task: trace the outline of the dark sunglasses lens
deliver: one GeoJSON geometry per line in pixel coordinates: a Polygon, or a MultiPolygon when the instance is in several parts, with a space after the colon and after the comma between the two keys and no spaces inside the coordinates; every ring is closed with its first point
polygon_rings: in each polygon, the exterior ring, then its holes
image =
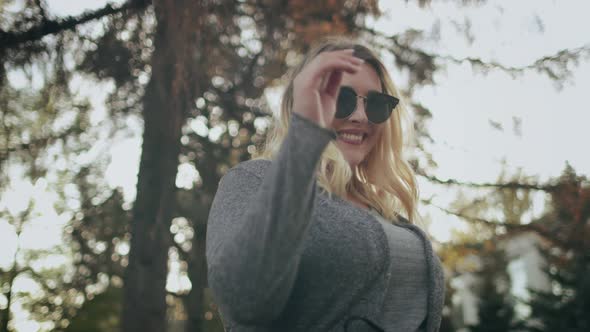
{"type": "Polygon", "coordinates": [[[349,87],[341,87],[337,101],[336,111],[335,118],[345,118],[352,114],[356,106],[356,102],[357,96],[353,89],[349,87]]]}
{"type": "Polygon", "coordinates": [[[367,116],[370,121],[374,123],[381,123],[386,121],[390,116],[394,107],[398,104],[393,101],[395,100],[390,100],[389,96],[377,93],[373,94],[369,94],[367,101],[366,107],[367,111],[367,116]]]}

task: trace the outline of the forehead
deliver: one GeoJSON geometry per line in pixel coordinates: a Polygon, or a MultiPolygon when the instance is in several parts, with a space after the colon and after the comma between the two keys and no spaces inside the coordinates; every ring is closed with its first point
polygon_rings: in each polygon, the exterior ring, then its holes
{"type": "Polygon", "coordinates": [[[365,94],[370,91],[382,91],[381,82],[376,70],[369,64],[366,63],[362,65],[360,70],[353,74],[344,72],[341,84],[352,87],[357,93],[361,94],[365,94]]]}

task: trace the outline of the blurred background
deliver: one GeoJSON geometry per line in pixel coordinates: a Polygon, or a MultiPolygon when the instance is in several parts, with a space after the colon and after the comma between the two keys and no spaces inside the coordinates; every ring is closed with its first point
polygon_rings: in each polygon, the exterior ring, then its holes
{"type": "Polygon", "coordinates": [[[323,1],[225,0],[129,1],[1,0],[0,9],[0,331],[224,331],[207,285],[204,246],[208,210],[220,178],[234,164],[250,158],[263,140],[273,112],[278,111],[285,73],[320,36],[337,34],[357,37],[379,51],[408,102],[414,133],[408,144],[409,158],[418,175],[421,199],[419,211],[445,267],[448,288],[441,331],[590,331],[590,129],[590,26],[588,1],[525,0],[520,1],[480,0],[335,0],[323,1]]]}

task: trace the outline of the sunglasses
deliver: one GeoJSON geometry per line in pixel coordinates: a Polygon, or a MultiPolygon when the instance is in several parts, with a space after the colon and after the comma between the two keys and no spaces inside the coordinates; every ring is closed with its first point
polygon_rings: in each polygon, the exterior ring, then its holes
{"type": "Polygon", "coordinates": [[[335,117],[341,119],[347,118],[355,111],[357,104],[357,98],[363,98],[365,112],[369,121],[376,124],[384,122],[390,117],[393,110],[399,102],[399,99],[393,96],[375,91],[371,91],[365,96],[357,95],[354,89],[348,86],[341,86],[337,101],[337,105],[335,117]]]}

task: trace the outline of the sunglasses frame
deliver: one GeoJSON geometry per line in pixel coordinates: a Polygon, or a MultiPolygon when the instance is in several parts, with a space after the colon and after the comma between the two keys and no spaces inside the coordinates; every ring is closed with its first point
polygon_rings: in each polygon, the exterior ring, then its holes
{"type": "Polygon", "coordinates": [[[353,93],[355,97],[355,101],[354,106],[350,112],[343,116],[338,116],[339,111],[337,108],[336,112],[335,117],[339,119],[345,119],[351,116],[356,110],[358,103],[358,97],[363,99],[365,113],[369,121],[376,124],[385,122],[391,115],[393,111],[399,103],[399,99],[391,95],[375,91],[371,91],[365,96],[359,95],[352,87],[348,86],[341,86],[337,101],[339,99],[343,89],[353,93]],[[383,121],[376,122],[370,119],[371,117],[371,113],[367,106],[371,100],[375,98],[384,98],[386,104],[391,106],[388,110],[389,112],[383,121]]]}

